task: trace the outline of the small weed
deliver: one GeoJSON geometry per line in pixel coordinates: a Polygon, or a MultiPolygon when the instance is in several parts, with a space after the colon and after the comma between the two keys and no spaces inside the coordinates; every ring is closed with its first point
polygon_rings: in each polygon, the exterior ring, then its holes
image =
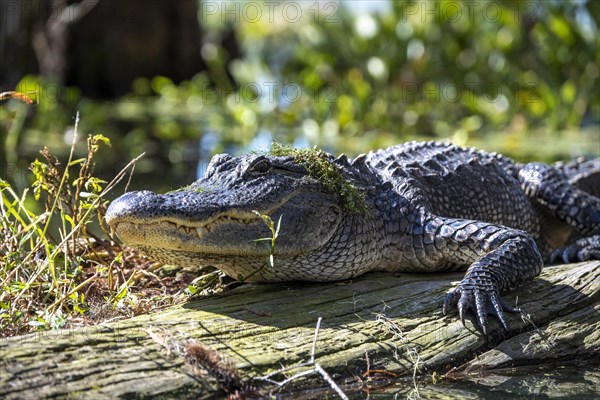
{"type": "Polygon", "coordinates": [[[281,214],[276,226],[273,220],[267,215],[263,214],[253,209],[253,213],[260,217],[263,222],[269,229],[271,233],[271,237],[260,238],[253,241],[257,242],[262,241],[269,241],[269,256],[266,261],[267,266],[273,269],[275,266],[274,261],[275,243],[280,231],[282,216],[281,214]]]}
{"type": "Polygon", "coordinates": [[[259,238],[254,240],[254,242],[268,242],[268,247],[269,255],[266,259],[262,267],[245,277],[240,275],[236,276],[238,281],[243,282],[252,276],[261,271],[265,268],[270,268],[272,271],[275,267],[275,262],[274,257],[276,240],[279,234],[283,215],[281,215],[276,225],[270,216],[260,213],[259,211],[253,210],[253,213],[260,217],[264,224],[267,226],[271,233],[270,237],[259,238]]]}

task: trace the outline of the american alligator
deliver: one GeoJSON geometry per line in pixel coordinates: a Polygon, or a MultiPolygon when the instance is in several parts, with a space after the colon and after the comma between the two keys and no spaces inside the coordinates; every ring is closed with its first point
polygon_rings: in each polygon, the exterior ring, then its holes
{"type": "Polygon", "coordinates": [[[252,154],[240,157],[218,154],[211,160],[204,177],[184,189],[160,195],[147,191],[130,192],[113,201],[106,214],[106,220],[125,244],[133,246],[157,261],[183,265],[213,265],[235,278],[258,282],[303,280],[320,282],[349,279],[370,271],[431,272],[466,270],[465,278],[446,296],[443,312],[457,306],[462,323],[468,310],[473,310],[484,333],[488,331],[487,314],[495,315],[508,330],[504,312],[518,312],[498,295],[540,274],[544,259],[568,262],[600,258],[600,159],[546,165],[541,163],[519,164],[502,155],[435,142],[412,142],[349,159],[344,154],[338,157],[319,151],[280,151],[270,154],[252,154]],[[255,211],[281,220],[281,230],[276,240],[274,253],[258,239],[271,234],[255,211]],[[272,255],[274,266],[264,260],[272,255]]]}

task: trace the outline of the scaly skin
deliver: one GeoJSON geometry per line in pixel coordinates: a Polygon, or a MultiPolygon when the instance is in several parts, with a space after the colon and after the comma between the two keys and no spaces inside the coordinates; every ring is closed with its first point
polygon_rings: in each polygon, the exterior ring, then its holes
{"type": "Polygon", "coordinates": [[[321,282],[351,278],[370,271],[431,272],[466,270],[465,279],[445,298],[444,311],[456,306],[463,321],[467,311],[473,310],[485,334],[488,329],[487,314],[495,315],[507,330],[504,313],[517,311],[500,298],[499,293],[529,280],[540,273],[544,257],[567,261],[600,259],[600,199],[590,194],[600,192],[600,159],[550,166],[538,163],[520,165],[503,156],[445,144],[412,142],[360,156],[351,161],[344,155],[337,158],[326,156],[348,183],[364,195],[364,208],[350,209],[340,194],[344,190],[331,190],[302,163],[292,156],[249,155],[237,158],[219,154],[211,161],[206,176],[183,190],[160,195],[145,191],[125,194],[111,204],[105,218],[125,244],[138,248],[152,258],[170,264],[214,265],[232,277],[255,282],[301,280],[321,282]],[[281,231],[276,241],[273,269],[264,265],[270,251],[257,238],[270,237],[269,232],[253,210],[270,215],[275,222],[282,217],[281,231]]]}

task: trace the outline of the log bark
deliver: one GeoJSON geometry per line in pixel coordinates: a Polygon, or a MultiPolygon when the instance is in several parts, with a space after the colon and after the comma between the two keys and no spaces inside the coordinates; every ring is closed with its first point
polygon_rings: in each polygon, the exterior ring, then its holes
{"type": "MultiPolygon", "coordinates": [[[[490,336],[484,338],[469,320],[465,330],[456,315],[442,316],[441,305],[447,290],[462,278],[461,274],[414,275],[368,274],[351,282],[320,284],[293,283],[264,285],[248,284],[221,295],[204,298],[154,313],[114,323],[0,339],[0,398],[10,399],[40,397],[114,398],[119,397],[182,397],[207,398],[223,392],[223,374],[215,369],[234,364],[243,380],[257,387],[262,383],[251,379],[310,360],[316,321],[323,317],[315,348],[315,360],[341,385],[370,368],[412,378],[413,373],[425,377],[421,382],[431,382],[432,374],[450,379],[472,379],[486,375],[484,371],[496,371],[522,365],[542,365],[554,361],[578,359],[598,360],[600,355],[600,261],[577,264],[546,267],[539,277],[515,291],[504,294],[504,298],[518,304],[530,316],[523,318],[515,314],[509,317],[510,331],[505,333],[494,318],[490,336]],[[181,348],[190,339],[230,362],[219,365],[189,362],[181,348]]],[[[327,386],[319,377],[314,376],[311,385],[327,386]]]]}

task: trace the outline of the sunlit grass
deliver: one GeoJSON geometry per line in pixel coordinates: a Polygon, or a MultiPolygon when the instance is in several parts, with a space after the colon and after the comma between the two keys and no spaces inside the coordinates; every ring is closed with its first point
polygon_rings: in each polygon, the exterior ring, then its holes
{"type": "Polygon", "coordinates": [[[129,249],[120,247],[107,230],[103,220],[108,203],[106,196],[132,170],[140,156],[133,160],[108,183],[94,176],[94,158],[101,148],[110,146],[110,141],[101,134],[91,135],[87,138],[87,156],[77,159],[73,157],[79,121],[77,116],[71,149],[68,159],[63,163],[46,148],[40,151],[44,160],[35,160],[30,167],[34,180],[32,185],[19,193],[6,181],[0,179],[0,277],[0,336],[9,336],[38,330],[64,327],[69,323],[91,323],[121,315],[128,316],[186,299],[181,286],[177,292],[168,287],[169,279],[160,276],[159,264],[146,260],[129,249]],[[44,202],[43,212],[35,212],[32,206],[44,202]],[[102,232],[95,234],[89,227],[96,222],[102,232]]]}

